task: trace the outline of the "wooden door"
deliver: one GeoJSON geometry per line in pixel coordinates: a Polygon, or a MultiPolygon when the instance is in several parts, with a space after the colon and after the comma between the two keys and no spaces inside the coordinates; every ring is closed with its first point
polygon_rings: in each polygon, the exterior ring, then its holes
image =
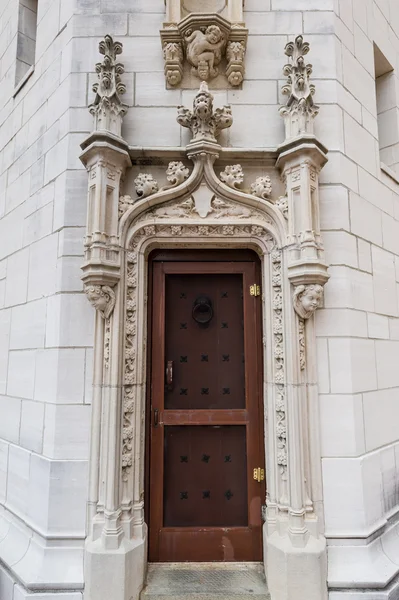
{"type": "Polygon", "coordinates": [[[250,295],[250,286],[258,282],[257,263],[253,260],[245,262],[154,262],[152,272],[152,327],[149,491],[150,495],[149,534],[149,561],[262,561],[261,506],[265,497],[265,482],[254,480],[254,469],[264,469],[262,385],[260,299],[250,295]]]}

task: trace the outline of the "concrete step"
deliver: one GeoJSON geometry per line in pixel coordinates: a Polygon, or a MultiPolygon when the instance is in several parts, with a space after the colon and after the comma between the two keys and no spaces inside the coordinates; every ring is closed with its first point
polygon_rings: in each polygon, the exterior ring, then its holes
{"type": "Polygon", "coordinates": [[[186,600],[270,600],[265,579],[263,564],[259,563],[158,563],[149,565],[147,576],[146,585],[140,596],[140,600],[173,600],[177,599],[186,600]]]}

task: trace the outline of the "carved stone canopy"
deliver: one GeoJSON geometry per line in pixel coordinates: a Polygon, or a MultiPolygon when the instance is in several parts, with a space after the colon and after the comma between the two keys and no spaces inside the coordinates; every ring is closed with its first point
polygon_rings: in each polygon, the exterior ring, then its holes
{"type": "Polygon", "coordinates": [[[242,23],[233,23],[218,14],[198,13],[192,13],[176,23],[166,23],[164,29],[160,31],[165,64],[165,73],[167,84],[174,87],[182,81],[184,70],[184,58],[191,67],[191,74],[203,81],[209,81],[218,76],[224,66],[223,70],[231,86],[237,86],[242,83],[244,76],[244,62],[248,32],[242,23]]]}

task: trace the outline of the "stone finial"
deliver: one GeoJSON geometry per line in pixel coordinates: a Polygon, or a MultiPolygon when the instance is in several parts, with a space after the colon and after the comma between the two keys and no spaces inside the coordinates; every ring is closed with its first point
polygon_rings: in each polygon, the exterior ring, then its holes
{"type": "Polygon", "coordinates": [[[294,309],[302,319],[308,319],[321,305],[323,298],[323,287],[318,284],[311,284],[309,285],[300,285],[295,288],[293,296],[294,309]]]}
{"type": "Polygon", "coordinates": [[[193,110],[191,111],[183,106],[179,106],[177,120],[179,124],[190,129],[193,137],[190,143],[204,141],[216,143],[217,137],[222,129],[231,127],[233,120],[231,107],[226,105],[221,108],[213,109],[213,96],[209,91],[207,83],[202,81],[199,91],[195,97],[193,103],[193,110]]]}
{"type": "Polygon", "coordinates": [[[290,58],[290,62],[284,66],[283,72],[287,77],[287,82],[282,89],[282,93],[288,96],[287,105],[280,107],[280,113],[285,120],[286,136],[286,140],[306,133],[313,134],[313,120],[318,113],[318,107],[313,102],[313,96],[315,92],[315,86],[309,81],[312,70],[312,64],[305,64],[304,56],[309,52],[310,47],[308,43],[303,41],[303,37],[299,34],[293,42],[289,42],[285,47],[285,54],[290,58]]]}
{"type": "Polygon", "coordinates": [[[104,39],[99,45],[99,51],[104,57],[102,62],[96,64],[96,70],[99,81],[93,85],[93,90],[96,95],[94,101],[89,107],[90,112],[95,118],[95,130],[105,130],[119,136],[121,135],[122,118],[127,113],[127,105],[122,103],[120,96],[124,94],[126,90],[126,86],[121,82],[121,75],[124,71],[123,64],[116,62],[117,55],[121,54],[123,46],[120,42],[115,42],[111,36],[106,35],[104,39]]]}
{"type": "Polygon", "coordinates": [[[85,286],[85,292],[87,297],[89,301],[96,310],[98,310],[101,315],[104,319],[108,319],[112,313],[114,309],[116,300],[114,291],[108,286],[93,285],[85,286]]]}

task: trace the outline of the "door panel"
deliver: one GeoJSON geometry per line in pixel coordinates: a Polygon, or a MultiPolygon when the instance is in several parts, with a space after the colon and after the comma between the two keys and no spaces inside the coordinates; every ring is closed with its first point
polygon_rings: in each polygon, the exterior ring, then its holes
{"type": "Polygon", "coordinates": [[[262,412],[261,399],[260,314],[259,299],[249,296],[249,286],[258,281],[255,262],[158,262],[153,264],[151,408],[150,441],[150,561],[262,560],[261,505],[265,496],[265,485],[253,480],[253,468],[264,468],[262,412]]]}

